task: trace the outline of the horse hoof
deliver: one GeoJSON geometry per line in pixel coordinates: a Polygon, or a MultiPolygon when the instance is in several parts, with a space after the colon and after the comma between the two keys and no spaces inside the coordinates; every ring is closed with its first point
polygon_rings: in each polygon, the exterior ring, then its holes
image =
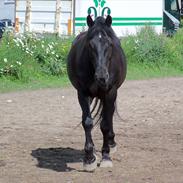
{"type": "Polygon", "coordinates": [[[100,165],[100,167],[105,168],[109,168],[113,167],[113,164],[111,159],[109,155],[110,154],[103,154],[102,159],[100,165]]]}
{"type": "Polygon", "coordinates": [[[105,168],[112,168],[113,166],[112,160],[109,159],[105,160],[107,159],[102,159],[101,164],[100,162],[100,167],[105,168]]]}
{"type": "Polygon", "coordinates": [[[89,164],[87,163],[83,163],[83,167],[84,171],[90,172],[94,172],[97,167],[97,159],[95,159],[95,161],[89,164]]]}
{"type": "Polygon", "coordinates": [[[117,151],[117,146],[115,145],[114,147],[110,147],[110,153],[113,154],[117,151]]]}

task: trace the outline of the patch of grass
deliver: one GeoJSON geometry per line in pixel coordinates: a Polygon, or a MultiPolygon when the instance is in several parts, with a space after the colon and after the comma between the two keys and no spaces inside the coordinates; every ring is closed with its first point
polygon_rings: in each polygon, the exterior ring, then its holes
{"type": "Polygon", "coordinates": [[[166,35],[157,34],[153,28],[151,27],[144,27],[136,34],[138,35],[129,35],[129,36],[122,39],[122,46],[124,50],[129,64],[134,63],[138,64],[137,65],[142,63],[146,67],[147,65],[159,68],[165,67],[169,66],[170,68],[174,67],[176,69],[180,71],[183,71],[183,38],[183,29],[179,29],[177,33],[171,38],[164,36],[166,35]]]}
{"type": "Polygon", "coordinates": [[[46,88],[54,88],[65,87],[70,86],[70,82],[67,76],[65,75],[61,77],[50,76],[48,77],[42,77],[38,79],[27,82],[23,82],[19,80],[13,80],[10,78],[0,78],[0,93],[10,92],[14,91],[29,90],[34,90],[46,88]]]}
{"type": "MultiPolygon", "coordinates": [[[[54,35],[40,35],[28,34],[15,36],[10,33],[6,33],[0,43],[0,92],[6,92],[19,90],[34,89],[47,88],[64,87],[69,85],[69,81],[67,77],[66,64],[67,55],[70,49],[73,38],[60,38],[54,35]]],[[[153,28],[149,27],[144,27],[135,35],[130,35],[122,39],[122,47],[127,57],[128,65],[127,79],[132,80],[164,77],[183,76],[183,29],[179,29],[177,33],[171,38],[157,34],[153,28]]]]}
{"type": "Polygon", "coordinates": [[[170,65],[165,65],[158,67],[153,65],[138,63],[129,63],[128,65],[127,76],[127,80],[137,80],[148,79],[155,78],[170,77],[183,76],[183,72],[179,70],[178,70],[170,65]]]}

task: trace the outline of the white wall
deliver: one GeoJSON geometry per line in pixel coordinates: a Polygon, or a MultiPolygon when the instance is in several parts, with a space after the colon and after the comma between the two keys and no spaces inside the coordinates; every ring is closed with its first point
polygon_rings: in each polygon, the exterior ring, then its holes
{"type": "Polygon", "coordinates": [[[0,19],[11,19],[14,23],[14,16],[15,10],[14,3],[4,3],[9,1],[5,0],[0,0],[0,19]]]}
{"type": "MultiPolygon", "coordinates": [[[[162,31],[163,5],[163,0],[106,0],[106,2],[105,6],[110,7],[111,11],[111,15],[114,19],[113,20],[113,28],[118,36],[123,36],[127,34],[135,34],[138,29],[146,24],[155,24],[153,25],[158,33],[162,31]],[[128,18],[125,21],[124,18],[128,18]],[[136,19],[137,18],[143,18],[141,19],[136,19]],[[121,18],[120,20],[116,18],[121,18]],[[134,18],[134,19],[130,19],[130,18],[134,18]]],[[[83,26],[79,26],[82,24],[80,23],[85,23],[86,21],[77,19],[77,17],[86,17],[87,15],[87,11],[90,6],[95,6],[93,2],[93,0],[76,0],[76,31],[77,33],[81,31],[82,29],[86,29],[87,27],[83,26]]]]}

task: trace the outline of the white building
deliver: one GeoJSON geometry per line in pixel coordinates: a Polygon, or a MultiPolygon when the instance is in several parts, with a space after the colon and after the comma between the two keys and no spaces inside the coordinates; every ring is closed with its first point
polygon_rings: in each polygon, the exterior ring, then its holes
{"type": "Polygon", "coordinates": [[[13,0],[0,0],[0,20],[3,19],[11,19],[14,23],[15,7],[15,1],[13,0]]]}
{"type": "MultiPolygon", "coordinates": [[[[177,22],[176,16],[172,17],[171,13],[166,12],[166,15],[165,14],[165,4],[169,3],[169,9],[174,13],[179,13],[176,9],[178,4],[180,4],[181,0],[61,0],[60,34],[66,35],[70,32],[73,32],[77,34],[82,31],[87,29],[86,20],[86,16],[88,15],[88,11],[91,11],[91,15],[96,16],[102,15],[106,16],[108,10],[109,14],[109,8],[112,18],[113,16],[113,22],[112,26],[118,36],[122,36],[126,34],[135,34],[139,27],[143,26],[148,25],[154,26],[157,32],[162,32],[165,21],[165,15],[168,16],[168,23],[169,18],[174,20],[178,25],[179,19],[177,22]]],[[[56,5],[56,0],[31,0],[30,27],[30,31],[41,32],[54,32],[55,17],[56,5]]],[[[14,0],[0,0],[0,19],[7,18],[14,19],[14,0]]],[[[25,18],[26,4],[26,0],[17,0],[16,7],[16,18],[18,18],[19,22],[20,31],[24,31],[25,18]]]]}
{"type": "MultiPolygon", "coordinates": [[[[56,5],[56,0],[32,0],[31,3],[31,8],[30,25],[30,29],[31,31],[40,32],[54,32],[55,17],[56,5]]],[[[72,18],[72,0],[61,0],[61,4],[60,27],[60,34],[68,35],[68,26],[69,20],[73,19],[72,18]]],[[[20,27],[20,31],[24,30],[25,15],[26,7],[26,0],[18,0],[17,3],[16,12],[16,16],[19,20],[20,27]]]]}
{"type": "Polygon", "coordinates": [[[77,33],[87,28],[86,21],[86,17],[90,12],[93,17],[101,15],[105,17],[107,14],[107,12],[111,14],[113,21],[112,25],[114,30],[118,36],[123,36],[127,34],[135,34],[140,27],[148,25],[153,26],[158,33],[162,32],[164,28],[164,30],[175,29],[170,26],[170,20],[174,22],[172,23],[177,25],[174,26],[178,29],[180,22],[180,13],[179,9],[181,0],[75,0],[75,29],[77,33]]]}

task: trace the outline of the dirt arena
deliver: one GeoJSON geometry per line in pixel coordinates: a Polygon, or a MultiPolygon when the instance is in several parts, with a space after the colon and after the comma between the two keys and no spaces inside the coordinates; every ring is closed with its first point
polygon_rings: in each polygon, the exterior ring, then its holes
{"type": "MultiPolygon", "coordinates": [[[[81,121],[81,112],[78,104],[75,90],[71,87],[62,89],[51,89],[32,91],[15,92],[4,94],[0,94],[0,183],[183,183],[183,78],[168,78],[139,81],[126,81],[118,93],[118,110],[124,120],[120,120],[118,117],[114,117],[114,126],[116,134],[116,140],[118,144],[118,149],[116,153],[112,155],[113,163],[113,169],[103,169],[98,167],[94,173],[89,173],[83,172],[82,163],[84,140],[84,132],[81,126],[75,129],[75,126],[81,121]]],[[[93,129],[93,138],[99,157],[102,144],[102,136],[99,128],[93,129]]]]}

